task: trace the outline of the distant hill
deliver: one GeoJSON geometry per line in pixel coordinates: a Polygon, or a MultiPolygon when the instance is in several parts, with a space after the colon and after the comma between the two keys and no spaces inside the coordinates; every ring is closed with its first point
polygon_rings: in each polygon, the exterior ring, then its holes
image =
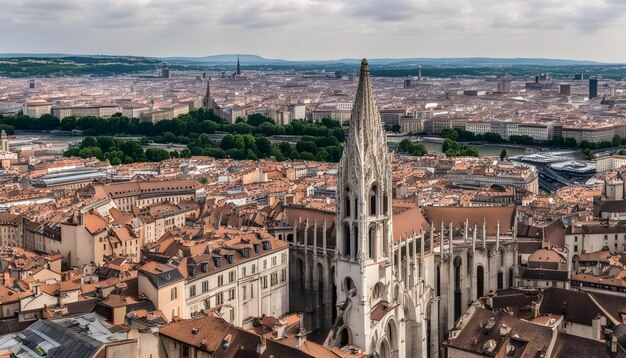
{"type": "MultiPolygon", "coordinates": [[[[378,58],[368,59],[368,62],[373,65],[408,66],[421,64],[425,65],[448,66],[509,66],[522,65],[545,66],[591,65],[600,65],[604,63],[594,61],[540,58],[498,58],[476,57],[467,57],[465,58],[378,58]]],[[[242,65],[280,64],[290,65],[304,64],[308,65],[315,64],[359,64],[362,59],[354,58],[345,58],[334,60],[293,60],[269,59],[256,55],[245,54],[239,56],[242,65]]],[[[217,64],[232,63],[237,62],[237,55],[233,54],[216,55],[199,57],[163,57],[159,59],[166,62],[177,62],[217,64]]]]}
{"type": "MultiPolygon", "coordinates": [[[[605,63],[595,61],[545,58],[505,58],[471,57],[447,58],[376,58],[368,59],[369,63],[373,65],[400,66],[417,66],[418,64],[434,66],[517,66],[521,65],[542,66],[601,65],[605,63]]],[[[179,56],[175,57],[158,57],[157,59],[165,62],[193,64],[219,64],[236,63],[238,55],[242,65],[296,65],[300,64],[309,65],[321,64],[319,65],[341,64],[352,65],[360,63],[361,59],[357,58],[345,58],[333,60],[295,60],[271,59],[252,54],[219,54],[215,55],[192,57],[179,56]]],[[[48,58],[81,57],[100,58],[105,57],[138,57],[140,56],[106,55],[82,55],[59,53],[0,53],[0,58],[48,58]]]]}

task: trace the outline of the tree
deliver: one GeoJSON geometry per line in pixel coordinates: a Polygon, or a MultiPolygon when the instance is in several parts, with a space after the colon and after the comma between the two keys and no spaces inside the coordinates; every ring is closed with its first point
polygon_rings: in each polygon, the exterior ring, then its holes
{"type": "Polygon", "coordinates": [[[443,138],[447,138],[452,140],[455,141],[458,139],[459,135],[459,133],[455,130],[451,128],[444,128],[441,133],[441,135],[443,138]]]}
{"type": "Polygon", "coordinates": [[[507,156],[507,152],[506,149],[503,149],[500,154],[500,160],[504,160],[507,156]]]}
{"type": "Polygon", "coordinates": [[[87,136],[89,137],[85,137],[81,143],[80,147],[82,148],[91,147],[97,147],[98,145],[98,144],[97,140],[93,137],[87,136]]]}
{"type": "Polygon", "coordinates": [[[586,148],[582,150],[582,154],[585,159],[592,160],[594,157],[594,155],[590,148],[586,148]]]}
{"type": "Polygon", "coordinates": [[[403,151],[410,153],[413,147],[413,144],[411,140],[407,138],[404,138],[399,144],[399,148],[403,151]]]}
{"type": "Polygon", "coordinates": [[[565,139],[564,143],[566,147],[574,147],[578,144],[577,143],[575,139],[576,138],[569,137],[565,139]]]}
{"type": "Polygon", "coordinates": [[[165,160],[170,159],[170,155],[168,151],[164,149],[160,148],[149,148],[145,151],[145,155],[148,161],[155,162],[159,162],[165,160]]]}
{"type": "Polygon", "coordinates": [[[399,133],[401,129],[401,126],[399,124],[395,124],[391,127],[391,131],[395,133],[399,133]]]}
{"type": "Polygon", "coordinates": [[[256,146],[258,150],[262,157],[268,157],[271,155],[273,147],[271,143],[267,138],[263,137],[257,137],[256,140],[256,146]]]}
{"type": "Polygon", "coordinates": [[[130,157],[134,161],[140,161],[140,160],[143,155],[144,154],[143,149],[139,143],[135,141],[126,141],[121,144],[119,148],[124,154],[126,156],[130,157]]]}

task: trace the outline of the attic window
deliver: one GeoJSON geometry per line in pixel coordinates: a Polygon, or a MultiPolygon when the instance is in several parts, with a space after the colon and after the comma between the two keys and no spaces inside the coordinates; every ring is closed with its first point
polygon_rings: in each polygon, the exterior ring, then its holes
{"type": "Polygon", "coordinates": [[[228,263],[231,264],[232,264],[234,259],[234,255],[232,254],[226,254],[225,256],[228,263]]]}
{"type": "Polygon", "coordinates": [[[270,250],[271,248],[271,243],[268,241],[263,241],[263,249],[266,250],[270,250]]]}
{"type": "Polygon", "coordinates": [[[254,249],[255,253],[259,253],[260,249],[260,245],[258,244],[254,244],[253,247],[254,245],[254,249]]]}
{"type": "Polygon", "coordinates": [[[250,255],[250,250],[249,248],[245,248],[242,250],[242,254],[244,258],[248,258],[250,255]]]}
{"type": "Polygon", "coordinates": [[[217,257],[214,257],[214,263],[217,268],[221,267],[221,258],[217,257]]]}
{"type": "Polygon", "coordinates": [[[202,272],[208,272],[208,263],[206,262],[202,262],[201,264],[201,268],[202,272]]]}

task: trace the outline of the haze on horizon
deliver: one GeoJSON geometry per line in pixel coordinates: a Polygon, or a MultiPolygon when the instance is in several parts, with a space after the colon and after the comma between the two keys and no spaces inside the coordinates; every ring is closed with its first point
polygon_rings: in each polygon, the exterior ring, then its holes
{"type": "Polygon", "coordinates": [[[153,56],[200,56],[229,53],[257,54],[268,58],[321,60],[351,57],[391,58],[406,57],[535,57],[589,60],[618,63],[626,63],[626,49],[623,45],[626,31],[626,1],[620,0],[292,0],[22,0],[0,0],[0,53],[42,53],[109,54],[153,56]]]}

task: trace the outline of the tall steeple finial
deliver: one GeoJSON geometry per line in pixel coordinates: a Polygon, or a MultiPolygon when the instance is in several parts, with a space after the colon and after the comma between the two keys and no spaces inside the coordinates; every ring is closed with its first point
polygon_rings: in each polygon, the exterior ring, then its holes
{"type": "MultiPolygon", "coordinates": [[[[379,112],[374,97],[371,82],[368,61],[364,58],[361,63],[359,82],[354,105],[352,109],[347,141],[345,149],[349,153],[344,153],[344,157],[349,157],[354,160],[354,164],[357,168],[366,163],[372,164],[375,163],[388,163],[388,154],[386,140],[379,112]]],[[[381,170],[386,169],[377,164],[373,164],[373,173],[382,175],[381,170]]]]}
{"type": "Polygon", "coordinates": [[[213,109],[213,101],[211,96],[210,85],[210,81],[208,77],[207,79],[207,86],[205,95],[203,99],[203,108],[206,109],[213,109]]]}
{"type": "Polygon", "coordinates": [[[237,75],[241,75],[241,70],[240,66],[239,53],[237,59],[237,64],[236,73],[237,75]]]}

